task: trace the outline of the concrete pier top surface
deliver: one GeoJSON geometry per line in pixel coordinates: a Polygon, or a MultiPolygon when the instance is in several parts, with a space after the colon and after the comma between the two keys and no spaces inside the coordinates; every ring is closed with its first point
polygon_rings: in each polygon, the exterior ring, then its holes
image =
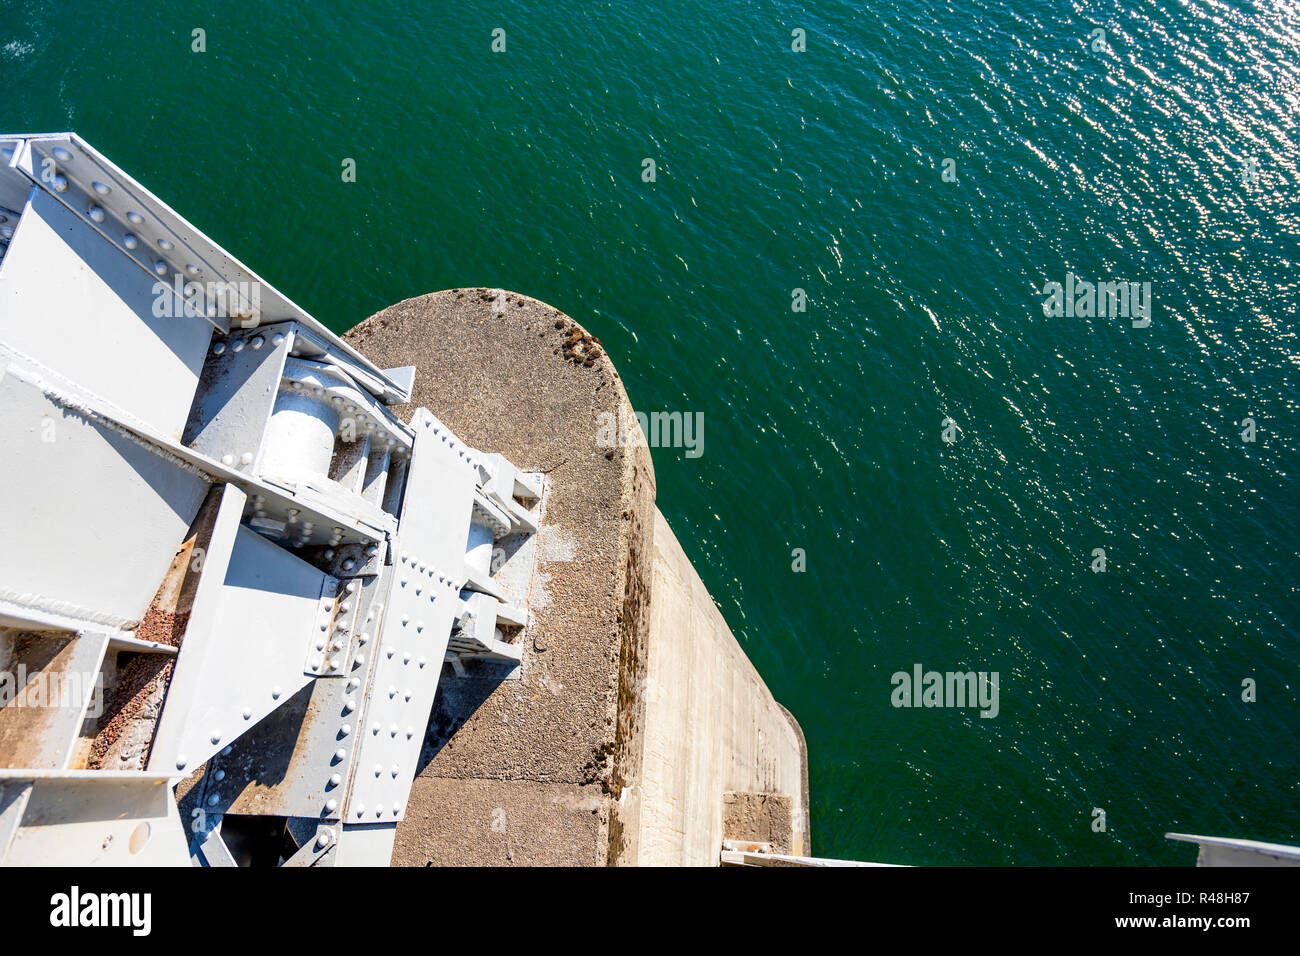
{"type": "Polygon", "coordinates": [[[605,412],[621,421],[633,411],[617,372],[597,341],[568,316],[537,300],[501,290],[454,289],[399,302],[354,327],[344,338],[380,367],[417,366],[412,404],[394,410],[405,419],[418,406],[427,407],[472,447],[504,454],[522,470],[545,473],[549,484],[536,552],[522,675],[509,681],[488,665],[461,678],[445,672],[392,860],[395,865],[717,863],[725,791],[785,792],[793,800],[796,837],[807,837],[806,771],[801,734],[752,668],[670,533],[660,533],[668,555],[656,551],[655,471],[647,447],[602,447],[596,437],[605,412]],[[703,724],[676,709],[713,700],[703,724]],[[670,772],[674,748],[684,748],[681,772],[670,772]],[[650,607],[656,575],[661,583],[661,607],[650,607]],[[665,568],[675,584],[664,588],[665,568]],[[673,681],[672,694],[656,686],[673,681]]]}

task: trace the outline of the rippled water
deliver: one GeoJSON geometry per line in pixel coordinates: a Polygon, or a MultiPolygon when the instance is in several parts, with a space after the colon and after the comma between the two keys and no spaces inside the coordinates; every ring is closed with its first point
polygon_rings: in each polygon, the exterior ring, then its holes
{"type": "Polygon", "coordinates": [[[1300,349],[1296,341],[1300,12],[1283,2],[989,3],[570,3],[312,4],[156,2],[134,17],[103,0],[64,5],[5,0],[0,15],[0,127],[75,130],[337,330],[400,298],[451,286],[503,286],[543,298],[579,319],[607,344],[639,409],[705,413],[704,456],[656,449],[660,505],[769,687],[800,719],[811,747],[814,845],[819,854],[910,863],[1191,863],[1195,851],[1162,839],[1171,829],[1297,843],[1298,500],[1296,482],[1300,349]],[[925,668],[1000,672],[1000,713],[891,707],[891,674],[925,668]],[[1067,277],[1152,283],[1152,322],[1043,315],[1044,285],[1067,277]],[[192,29],[207,30],[207,53],[190,53],[192,29]],[[357,159],[357,183],[340,181],[343,158],[357,159]],[[1258,702],[1241,701],[1242,679],[1258,681],[1258,702]],[[1107,572],[1090,572],[1093,548],[1106,549],[1107,572]],[[1093,807],[1107,810],[1107,833],[1092,832],[1093,807]],[[791,312],[793,288],[807,291],[807,312],[791,312]],[[792,29],[806,30],[807,52],[791,52],[792,29]],[[506,29],[506,53],[490,52],[495,27],[506,29]],[[642,159],[656,159],[657,182],[642,182],[642,159]],[[1244,417],[1257,420],[1257,441],[1240,439],[1244,417]],[[792,572],[792,549],[806,551],[807,571],[792,572]]]}

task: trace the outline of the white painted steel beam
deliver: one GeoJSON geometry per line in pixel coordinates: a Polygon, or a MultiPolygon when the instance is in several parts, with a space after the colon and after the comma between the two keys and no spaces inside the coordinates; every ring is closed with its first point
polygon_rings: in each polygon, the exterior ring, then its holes
{"type": "Polygon", "coordinates": [[[184,866],[189,864],[185,833],[167,775],[136,772],[0,770],[0,850],[5,850],[0,866],[184,866]],[[30,787],[20,818],[6,851],[2,841],[7,812],[3,808],[12,788],[22,791],[30,787]]]}
{"type": "Polygon", "coordinates": [[[526,627],[530,544],[543,485],[501,456],[470,449],[424,408],[406,425],[386,406],[409,401],[415,368],[378,369],[72,133],[0,138],[0,501],[0,650],[54,672],[127,675],[133,654],[152,655],[150,683],[126,713],[134,759],[147,761],[147,773],[68,769],[117,744],[113,724],[88,718],[91,696],[80,692],[64,706],[31,712],[0,706],[0,861],[153,863],[231,865],[246,856],[248,832],[229,823],[245,815],[289,820],[297,851],[287,865],[386,865],[415,773],[444,661],[462,656],[519,663],[523,646],[502,641],[499,626],[526,627]],[[172,786],[203,766],[188,792],[201,824],[191,838],[178,815],[172,786]],[[525,554],[499,577],[496,554],[525,554]]]}

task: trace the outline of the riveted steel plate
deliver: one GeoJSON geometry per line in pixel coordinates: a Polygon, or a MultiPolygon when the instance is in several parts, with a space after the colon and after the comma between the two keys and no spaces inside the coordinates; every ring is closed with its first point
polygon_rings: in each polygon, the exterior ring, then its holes
{"type": "Polygon", "coordinates": [[[387,604],[381,625],[378,655],[371,681],[346,816],[347,823],[376,823],[401,820],[417,765],[453,620],[460,606],[459,593],[463,581],[464,551],[478,474],[463,446],[439,431],[421,409],[411,420],[416,436],[396,541],[387,604]]]}
{"type": "Polygon", "coordinates": [[[135,268],[112,245],[47,193],[37,192],[24,212],[6,256],[6,267],[0,281],[0,342],[120,409],[114,418],[139,420],[171,439],[179,439],[194,396],[213,328],[203,319],[155,316],[155,282],[135,268]]]}
{"type": "Polygon", "coordinates": [[[208,799],[218,798],[206,807],[210,813],[254,814],[339,820],[361,725],[364,687],[368,686],[372,651],[376,644],[385,582],[374,576],[346,581],[343,603],[355,602],[355,634],[346,669],[339,679],[323,678],[300,690],[289,701],[208,763],[208,799]],[[355,584],[355,592],[345,590],[355,584]]]}
{"type": "Polygon", "coordinates": [[[225,551],[231,513],[237,522],[243,503],[243,493],[228,485],[206,562],[220,561],[223,551],[230,556],[218,591],[206,573],[201,579],[161,720],[150,768],[184,770],[196,767],[249,729],[314,679],[303,667],[307,646],[319,631],[322,618],[322,590],[332,594],[338,582],[244,526],[236,524],[233,547],[225,551]]]}
{"type": "Polygon", "coordinates": [[[236,331],[214,342],[203,367],[198,397],[190,411],[182,442],[188,446],[228,465],[256,474],[263,442],[286,360],[293,341],[293,323],[284,323],[252,330],[236,331]]]}
{"type": "MultiPolygon", "coordinates": [[[[409,402],[409,392],[383,374],[375,365],[223,249],[117,166],[73,133],[54,133],[18,138],[21,142],[14,165],[122,251],[123,255],[154,278],[181,276],[203,282],[216,281],[242,289],[256,289],[257,303],[245,301],[234,317],[239,326],[292,319],[299,322],[332,349],[356,365],[355,373],[364,386],[389,404],[409,402]],[[125,240],[128,233],[138,240],[133,246],[125,240]]],[[[222,320],[222,329],[230,327],[228,321],[222,320]]]]}

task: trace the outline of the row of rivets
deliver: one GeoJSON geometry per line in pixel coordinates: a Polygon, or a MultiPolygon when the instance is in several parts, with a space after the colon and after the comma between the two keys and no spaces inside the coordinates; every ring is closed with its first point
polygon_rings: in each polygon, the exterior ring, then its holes
{"type": "MultiPolygon", "coordinates": [[[[463,585],[458,584],[451,579],[438,572],[431,566],[425,564],[413,557],[408,552],[404,551],[400,553],[400,562],[409,565],[413,571],[426,575],[431,579],[435,579],[440,584],[455,592],[459,592],[463,585]]],[[[404,588],[407,584],[408,580],[404,575],[399,582],[404,588]]],[[[417,595],[421,594],[421,589],[417,586],[414,591],[417,595]]],[[[435,600],[431,594],[430,601],[435,600]]]]}
{"type": "Polygon", "coordinates": [[[435,426],[432,420],[426,419],[424,423],[425,430],[431,430],[434,435],[438,436],[443,443],[448,445],[455,450],[459,458],[477,467],[479,463],[466,447],[462,445],[449,432],[444,432],[435,426]]]}
{"type": "MultiPolygon", "coordinates": [[[[349,696],[345,698],[342,707],[342,715],[347,715],[357,711],[358,701],[354,695],[361,688],[361,680],[355,676],[347,678],[343,688],[349,696]]],[[[344,594],[339,603],[338,610],[340,616],[350,612],[359,589],[359,583],[355,580],[349,580],[344,586],[344,594]]],[[[326,786],[327,790],[335,789],[343,784],[343,776],[334,772],[329,778],[326,786]]],[[[353,726],[345,721],[340,726],[338,733],[339,739],[346,739],[353,734],[353,726]]],[[[341,747],[334,753],[334,763],[343,763],[347,758],[347,750],[341,747]]],[[[335,812],[338,808],[338,801],[331,799],[325,803],[323,813],[328,814],[335,812]]],[[[364,655],[359,652],[353,658],[354,669],[364,665],[364,655]]],[[[363,632],[358,635],[358,645],[365,645],[370,639],[369,632],[363,632]]],[[[348,630],[347,621],[339,621],[336,625],[336,629],[342,631],[348,630]]],[[[368,608],[365,619],[368,623],[374,616],[374,608],[368,608]]],[[[333,645],[335,649],[342,650],[344,645],[340,640],[333,645]]],[[[331,668],[336,669],[336,661],[331,661],[331,668]]]]}
{"type": "MultiPolygon", "coordinates": [[[[87,209],[87,216],[97,224],[103,224],[107,219],[107,214],[102,205],[93,202],[87,209]]],[[[54,191],[61,194],[68,190],[69,184],[67,177],[57,172],[50,180],[50,184],[54,191]]],[[[55,147],[51,152],[58,162],[66,164],[71,163],[74,158],[72,153],[61,147],[55,147]]],[[[122,245],[129,251],[135,251],[139,245],[139,238],[133,233],[127,232],[123,234],[122,245]]],[[[91,185],[92,192],[100,196],[109,196],[113,191],[112,187],[100,181],[94,181],[91,185]]],[[[125,213],[127,221],[137,226],[145,223],[145,216],[134,210],[130,210],[125,213]]],[[[167,263],[163,260],[157,260],[152,267],[157,275],[164,276],[170,271],[167,263]]],[[[160,238],[157,243],[159,248],[165,252],[172,251],[175,247],[173,242],[166,238],[160,238]]],[[[187,273],[193,276],[202,276],[202,269],[194,264],[187,264],[185,268],[187,273]]]]}

